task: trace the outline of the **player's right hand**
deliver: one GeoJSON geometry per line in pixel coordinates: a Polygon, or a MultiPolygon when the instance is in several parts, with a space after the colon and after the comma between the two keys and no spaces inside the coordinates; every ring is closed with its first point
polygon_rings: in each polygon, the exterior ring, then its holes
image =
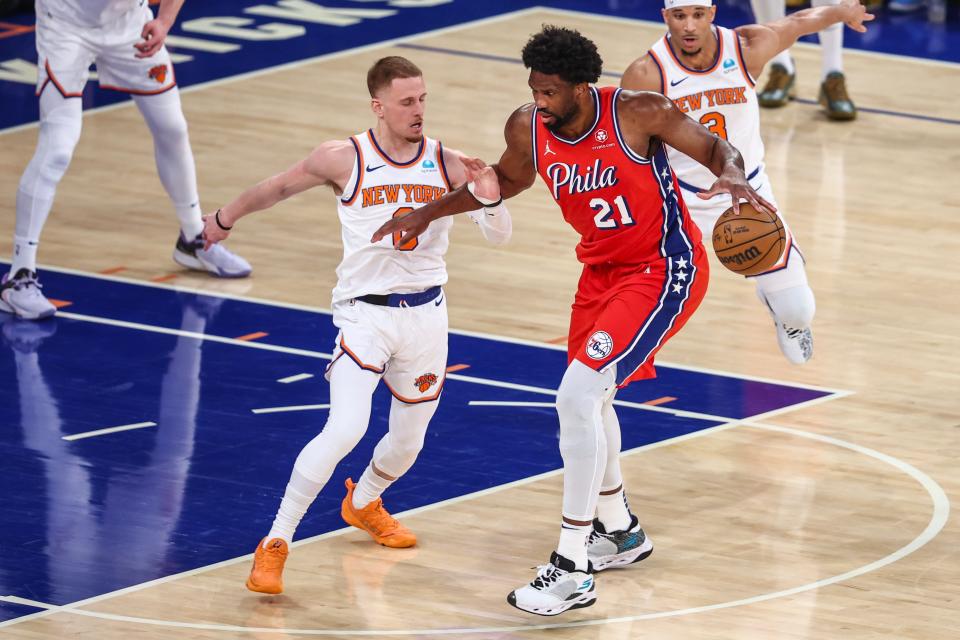
{"type": "Polygon", "coordinates": [[[231,231],[222,229],[217,222],[214,214],[210,214],[202,216],[204,226],[202,236],[205,242],[204,249],[207,250],[213,245],[226,239],[229,235],[231,231]]]}
{"type": "Polygon", "coordinates": [[[842,0],[842,6],[848,10],[848,17],[843,21],[847,26],[853,30],[859,32],[866,32],[867,30],[863,23],[871,21],[876,17],[873,14],[867,13],[865,6],[861,4],[860,0],[842,0]]]}
{"type": "Polygon", "coordinates": [[[407,214],[393,218],[382,225],[373,235],[371,239],[372,244],[379,242],[384,238],[398,233],[402,234],[399,240],[394,242],[394,248],[406,246],[408,242],[425,232],[431,222],[425,214],[424,206],[407,214]]]}

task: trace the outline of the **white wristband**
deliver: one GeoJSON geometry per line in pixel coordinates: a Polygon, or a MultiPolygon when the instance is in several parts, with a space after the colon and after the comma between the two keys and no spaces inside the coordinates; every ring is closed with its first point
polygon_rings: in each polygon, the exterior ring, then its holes
{"type": "Polygon", "coordinates": [[[485,207],[496,207],[502,203],[502,198],[495,200],[480,196],[475,193],[475,183],[471,181],[467,183],[467,189],[474,199],[475,199],[485,207]]]}

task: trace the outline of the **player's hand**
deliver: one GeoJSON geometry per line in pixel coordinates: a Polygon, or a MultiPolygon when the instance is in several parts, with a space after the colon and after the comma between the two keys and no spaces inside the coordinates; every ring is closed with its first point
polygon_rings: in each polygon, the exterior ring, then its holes
{"type": "Polygon", "coordinates": [[[463,157],[461,160],[466,171],[467,178],[467,182],[473,181],[476,177],[487,165],[481,158],[463,157]]]}
{"type": "Polygon", "coordinates": [[[844,23],[853,30],[859,32],[866,32],[866,28],[862,23],[872,21],[875,17],[873,14],[867,13],[865,6],[861,5],[860,0],[843,0],[841,4],[848,12],[848,17],[844,19],[844,23]]]}
{"type": "Polygon", "coordinates": [[[733,171],[725,171],[717,180],[710,189],[696,194],[700,199],[707,200],[721,193],[727,193],[731,195],[734,213],[739,216],[740,201],[745,200],[759,210],[764,210],[772,215],[777,211],[776,207],[759,195],[749,184],[743,172],[739,170],[733,171]]]}
{"type": "Polygon", "coordinates": [[[377,243],[388,236],[396,237],[397,233],[401,234],[399,241],[394,241],[394,247],[401,247],[420,235],[428,228],[430,221],[421,207],[407,214],[393,218],[384,224],[372,235],[371,243],[377,243]]]}
{"type": "Polygon", "coordinates": [[[209,249],[212,245],[224,240],[230,235],[230,231],[224,229],[217,223],[215,214],[209,214],[202,217],[204,227],[203,228],[202,236],[205,243],[204,250],[209,249]]]}
{"type": "Polygon", "coordinates": [[[490,200],[496,201],[501,199],[499,180],[497,174],[492,167],[484,166],[480,171],[473,174],[468,174],[469,181],[474,182],[474,195],[490,200]]]}
{"type": "Polygon", "coordinates": [[[166,39],[170,26],[163,20],[157,18],[146,23],[143,28],[141,34],[143,41],[134,45],[138,52],[134,57],[141,58],[147,58],[151,57],[159,51],[166,39]]]}

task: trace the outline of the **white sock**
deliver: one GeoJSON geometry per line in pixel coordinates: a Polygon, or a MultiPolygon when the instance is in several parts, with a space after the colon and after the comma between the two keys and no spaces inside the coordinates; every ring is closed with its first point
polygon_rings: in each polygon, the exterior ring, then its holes
{"type": "Polygon", "coordinates": [[[577,569],[585,571],[588,566],[588,559],[586,543],[592,529],[592,525],[584,525],[582,526],[570,524],[565,521],[562,524],[559,543],[557,549],[558,554],[574,562],[577,569]]]}
{"type": "Polygon", "coordinates": [[[36,271],[36,258],[38,247],[38,241],[31,242],[28,238],[15,234],[10,272],[13,276],[19,271],[24,268],[32,271],[36,271]]]}
{"type": "Polygon", "coordinates": [[[295,469],[292,473],[275,519],[269,532],[264,541],[264,548],[269,540],[276,538],[282,539],[289,545],[292,541],[295,531],[306,512],[324,485],[310,480],[295,469]]]}
{"type": "MultiPolygon", "coordinates": [[[[821,74],[823,80],[830,72],[843,72],[842,52],[844,24],[836,23],[819,32],[819,39],[821,47],[821,74]]],[[[840,0],[811,0],[812,7],[838,5],[840,0]]]]}
{"type": "Polygon", "coordinates": [[[624,489],[621,486],[618,492],[605,495],[602,491],[599,497],[597,507],[598,518],[608,533],[615,531],[621,531],[625,530],[629,527],[631,520],[629,509],[627,505],[624,489]]]}
{"type": "Polygon", "coordinates": [[[354,508],[359,509],[363,508],[381,496],[384,491],[395,481],[383,477],[374,471],[372,461],[367,467],[358,481],[353,493],[352,502],[354,508]]]}

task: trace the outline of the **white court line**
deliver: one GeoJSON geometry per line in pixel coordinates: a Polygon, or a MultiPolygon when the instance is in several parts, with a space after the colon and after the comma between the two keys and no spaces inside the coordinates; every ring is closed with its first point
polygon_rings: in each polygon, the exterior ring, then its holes
{"type": "Polygon", "coordinates": [[[522,402],[500,401],[469,401],[468,406],[486,406],[509,407],[536,407],[555,408],[557,403],[551,402],[522,402]]]}
{"type": "MultiPolygon", "coordinates": [[[[328,360],[332,359],[332,354],[254,341],[247,341],[182,330],[68,312],[58,312],[61,317],[87,322],[149,332],[193,338],[199,340],[250,348],[328,360]]],[[[545,395],[556,396],[557,390],[547,388],[500,381],[452,373],[446,375],[446,379],[499,388],[523,391],[545,395]]],[[[614,400],[614,405],[700,420],[725,422],[735,418],[669,408],[626,401],[614,400]]]]}
{"type": "Polygon", "coordinates": [[[251,412],[255,414],[265,414],[302,411],[324,409],[330,409],[330,404],[314,404],[312,405],[297,405],[252,409],[251,412]]]}
{"type": "MultiPolygon", "coordinates": [[[[250,296],[216,292],[190,287],[145,281],[120,276],[96,273],[67,268],[40,264],[40,269],[61,273],[120,283],[207,296],[250,303],[321,314],[331,316],[332,312],[328,308],[276,301],[250,296]]],[[[793,387],[833,394],[850,395],[851,391],[812,385],[786,380],[762,377],[696,366],[675,364],[668,361],[657,361],[659,366],[720,376],[724,377],[793,387]]],[[[503,343],[529,346],[557,351],[566,351],[566,347],[545,342],[458,329],[450,329],[449,334],[480,338],[503,343]]],[[[67,312],[58,312],[60,316],[69,317],[67,312]]],[[[454,377],[451,373],[446,377],[454,377]]],[[[4,259],[9,262],[9,258],[4,259]]]]}
{"type": "Polygon", "coordinates": [[[72,441],[90,438],[113,433],[131,430],[157,426],[157,422],[143,422],[113,427],[64,436],[60,439],[67,441],[72,441]]]}
{"type": "Polygon", "coordinates": [[[307,379],[313,378],[314,374],[305,373],[301,373],[278,379],[277,382],[287,384],[307,379]]]}
{"type": "MultiPolygon", "coordinates": [[[[415,629],[363,630],[250,627],[162,620],[89,611],[76,608],[178,578],[249,559],[250,555],[93,598],[68,605],[60,606],[9,596],[0,596],[0,600],[48,608],[48,611],[0,623],[1,627],[57,612],[94,618],[164,627],[244,633],[328,636],[437,636],[499,633],[518,633],[541,630],[578,628],[681,616],[754,604],[794,595],[850,580],[885,567],[904,558],[933,540],[949,520],[950,502],[943,488],[926,474],[906,462],[883,453],[833,437],[790,428],[744,421],[738,421],[632,450],[628,454],[690,439],[742,424],[747,427],[782,433],[790,436],[806,438],[843,448],[875,459],[891,466],[918,482],[931,498],[933,509],[928,525],[911,541],[883,558],[843,573],[791,588],[726,602],[683,609],[609,618],[582,620],[577,622],[491,627],[474,627],[439,629],[415,629]]],[[[508,484],[399,514],[405,516],[485,495],[561,473],[557,470],[508,484]]],[[[324,535],[340,534],[342,530],[324,535]]]]}

